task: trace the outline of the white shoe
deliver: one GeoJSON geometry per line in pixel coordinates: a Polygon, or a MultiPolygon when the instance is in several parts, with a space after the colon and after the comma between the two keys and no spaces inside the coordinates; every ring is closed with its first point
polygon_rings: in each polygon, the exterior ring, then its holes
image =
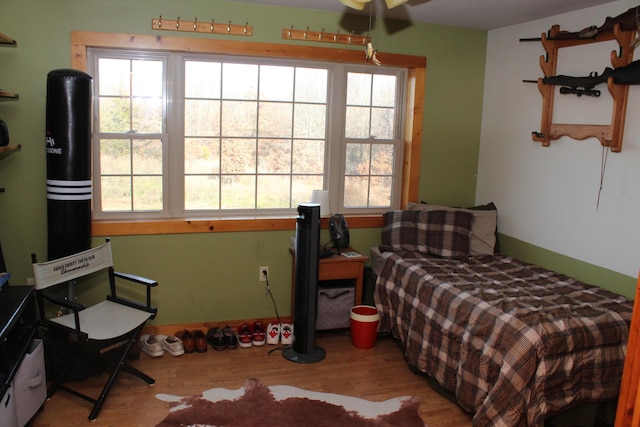
{"type": "Polygon", "coordinates": [[[279,343],[280,337],[280,324],[273,324],[269,323],[267,327],[267,333],[266,340],[267,344],[273,345],[277,345],[279,343]]]}
{"type": "Polygon", "coordinates": [[[161,343],[154,335],[148,334],[144,334],[140,336],[139,345],[140,349],[152,357],[161,357],[164,353],[161,343]]]}
{"type": "Polygon", "coordinates": [[[286,344],[288,345],[293,344],[294,340],[294,328],[292,324],[285,323],[281,325],[281,333],[280,331],[281,338],[281,342],[282,344],[286,344]]]}
{"type": "Polygon", "coordinates": [[[175,336],[156,335],[156,339],[160,341],[162,348],[163,349],[173,356],[179,356],[184,354],[184,347],[183,343],[180,339],[175,336]]]}

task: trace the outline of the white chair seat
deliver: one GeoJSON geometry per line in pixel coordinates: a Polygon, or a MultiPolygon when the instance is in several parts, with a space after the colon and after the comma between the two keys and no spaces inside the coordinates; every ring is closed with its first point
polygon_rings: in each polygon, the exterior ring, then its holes
{"type": "MultiPolygon", "coordinates": [[[[89,339],[94,340],[106,340],[119,337],[128,333],[133,329],[131,325],[141,325],[151,317],[151,313],[140,310],[121,304],[106,300],[79,312],[81,331],[87,334],[89,339]]],[[[50,319],[51,322],[57,323],[71,329],[75,329],[74,315],[71,313],[66,315],[50,319]]]]}

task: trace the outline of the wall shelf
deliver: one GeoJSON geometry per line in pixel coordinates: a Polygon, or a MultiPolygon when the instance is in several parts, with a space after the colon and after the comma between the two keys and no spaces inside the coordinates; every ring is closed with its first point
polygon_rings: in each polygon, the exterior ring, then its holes
{"type": "MultiPolygon", "coordinates": [[[[612,152],[621,152],[627,102],[629,89],[628,85],[615,84],[611,76],[606,84],[613,99],[613,111],[610,125],[572,124],[559,124],[553,123],[553,113],[555,89],[553,85],[544,84],[542,78],[538,79],[537,86],[543,98],[541,125],[540,131],[532,131],[532,139],[540,143],[544,146],[549,146],[551,140],[555,140],[563,136],[568,136],[574,139],[581,140],[593,137],[599,140],[602,146],[610,148],[612,152]]],[[[631,46],[636,34],[636,30],[622,30],[619,24],[615,24],[612,30],[599,33],[596,37],[588,39],[556,40],[552,38],[561,33],[559,26],[555,25],[549,30],[548,35],[543,33],[540,40],[547,54],[540,57],[540,65],[545,77],[555,76],[557,72],[558,49],[569,47],[614,40],[619,44],[619,51],[611,51],[611,63],[614,68],[619,68],[630,64],[633,59],[633,50],[631,46]]]]}

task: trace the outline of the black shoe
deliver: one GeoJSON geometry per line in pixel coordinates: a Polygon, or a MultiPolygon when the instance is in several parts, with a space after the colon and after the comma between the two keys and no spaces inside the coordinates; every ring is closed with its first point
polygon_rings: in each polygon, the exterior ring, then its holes
{"type": "Polygon", "coordinates": [[[223,337],[223,341],[226,348],[226,349],[233,350],[237,349],[237,344],[238,342],[237,337],[234,331],[227,325],[226,327],[222,329],[223,337]]]}
{"type": "Polygon", "coordinates": [[[225,350],[226,346],[225,347],[224,336],[219,326],[208,330],[207,335],[207,340],[214,350],[220,351],[225,350]]]}

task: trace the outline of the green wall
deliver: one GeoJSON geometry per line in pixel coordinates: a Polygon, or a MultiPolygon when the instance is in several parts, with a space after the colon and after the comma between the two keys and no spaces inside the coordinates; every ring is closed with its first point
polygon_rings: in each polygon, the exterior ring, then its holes
{"type": "MultiPolygon", "coordinates": [[[[3,2],[0,18],[0,31],[18,41],[18,48],[0,48],[0,88],[20,93],[20,101],[0,102],[0,116],[9,126],[12,144],[22,144],[22,150],[0,161],[0,187],[6,187],[6,193],[0,194],[0,236],[13,284],[23,284],[31,275],[30,252],[46,256],[46,170],[44,144],[46,77],[50,70],[70,67],[70,32],[83,31],[199,37],[281,43],[298,43],[281,40],[281,29],[291,27],[336,32],[367,31],[368,17],[355,19],[334,13],[210,0],[15,0],[3,2]],[[151,20],[162,14],[164,18],[224,22],[253,25],[254,36],[250,38],[152,31],[151,20]]],[[[159,308],[158,324],[232,320],[275,316],[272,303],[258,279],[258,266],[270,266],[271,286],[281,316],[290,314],[291,261],[288,251],[288,239],[295,231],[276,231],[113,237],[114,255],[118,269],[155,278],[160,284],[154,299],[159,308]]],[[[486,32],[420,24],[396,32],[380,21],[373,33],[373,40],[380,53],[378,57],[384,64],[384,52],[427,56],[427,80],[419,198],[441,203],[468,204],[474,203],[485,63],[486,32]]],[[[379,229],[358,229],[351,232],[353,247],[365,253],[379,241],[379,229]]],[[[327,47],[323,42],[309,45],[327,47]]]]}

